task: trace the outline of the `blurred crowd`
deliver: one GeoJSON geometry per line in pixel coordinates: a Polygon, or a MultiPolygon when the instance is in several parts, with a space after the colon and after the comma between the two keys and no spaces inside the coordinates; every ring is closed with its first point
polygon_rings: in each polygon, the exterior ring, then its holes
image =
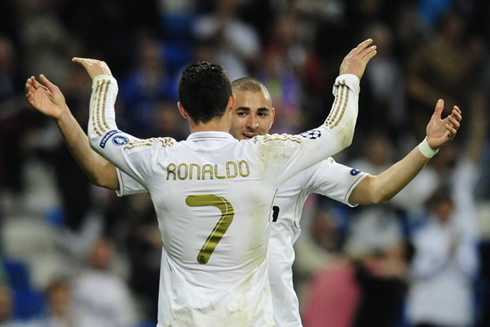
{"type": "Polygon", "coordinates": [[[463,124],[454,141],[442,149],[413,181],[387,205],[350,208],[326,198],[311,195],[302,217],[302,234],[296,245],[295,280],[305,327],[316,326],[490,326],[490,136],[488,132],[490,85],[490,3],[486,0],[187,0],[96,0],[73,1],[51,0],[1,0],[0,9],[0,233],[0,326],[155,326],[161,245],[153,208],[147,194],[118,198],[115,193],[91,185],[64,145],[55,123],[26,105],[23,87],[28,76],[44,74],[62,89],[69,106],[82,127],[87,125],[91,80],[81,68],[70,61],[75,56],[102,59],[108,63],[119,84],[117,115],[119,128],[139,137],[170,136],[180,141],[188,136],[188,127],[176,109],[179,73],[190,63],[202,59],[223,65],[231,80],[245,76],[255,77],[268,87],[277,115],[271,132],[296,133],[318,126],[328,114],[333,100],[332,85],[344,54],[367,37],[373,38],[379,52],[368,66],[361,83],[359,116],[352,146],[334,158],[339,162],[376,175],[400,159],[424,138],[426,125],[439,98],[445,99],[445,115],[457,104],[463,111],[463,124]]]}

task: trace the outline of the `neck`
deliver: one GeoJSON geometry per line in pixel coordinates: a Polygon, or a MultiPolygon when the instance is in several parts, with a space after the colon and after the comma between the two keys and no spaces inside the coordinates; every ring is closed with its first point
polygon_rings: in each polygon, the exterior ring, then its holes
{"type": "Polygon", "coordinates": [[[195,123],[191,120],[189,118],[189,127],[190,133],[209,131],[218,131],[225,132],[229,133],[231,128],[231,121],[225,117],[223,116],[224,117],[214,119],[206,123],[195,123]]]}

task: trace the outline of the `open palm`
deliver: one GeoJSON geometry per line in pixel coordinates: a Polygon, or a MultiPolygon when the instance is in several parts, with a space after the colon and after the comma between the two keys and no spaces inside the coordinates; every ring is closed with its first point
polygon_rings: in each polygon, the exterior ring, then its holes
{"type": "Polygon", "coordinates": [[[430,146],[434,149],[440,148],[446,144],[454,138],[460,126],[460,123],[462,119],[461,110],[456,106],[454,106],[452,112],[446,118],[442,119],[441,115],[443,111],[444,107],[444,100],[438,100],[433,114],[426,128],[427,140],[430,146]]]}
{"type": "Polygon", "coordinates": [[[66,108],[66,102],[62,93],[58,87],[50,82],[44,75],[39,75],[40,83],[33,77],[31,77],[27,80],[25,89],[27,102],[37,110],[48,116],[56,119],[59,118],[66,108]]]}

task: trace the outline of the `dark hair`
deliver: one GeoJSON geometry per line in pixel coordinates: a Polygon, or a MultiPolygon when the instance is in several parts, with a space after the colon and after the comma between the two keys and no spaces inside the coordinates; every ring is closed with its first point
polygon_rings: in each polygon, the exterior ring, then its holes
{"type": "Polygon", "coordinates": [[[205,123],[217,117],[221,117],[224,113],[230,97],[232,94],[231,83],[223,68],[219,65],[204,61],[200,61],[186,68],[182,74],[179,84],[179,100],[193,121],[205,123]]]}
{"type": "Polygon", "coordinates": [[[425,204],[429,207],[432,208],[442,203],[449,203],[453,206],[453,202],[450,190],[449,190],[448,186],[443,185],[437,188],[428,199],[425,204]]]}

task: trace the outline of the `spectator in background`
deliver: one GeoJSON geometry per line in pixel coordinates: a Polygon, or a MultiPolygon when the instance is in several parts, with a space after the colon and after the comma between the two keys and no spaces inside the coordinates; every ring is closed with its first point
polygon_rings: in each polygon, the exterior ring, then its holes
{"type": "Polygon", "coordinates": [[[301,107],[302,95],[302,80],[305,69],[305,65],[308,53],[305,48],[298,39],[298,33],[295,28],[299,22],[291,15],[286,14],[279,16],[273,26],[270,37],[265,45],[260,61],[257,61],[254,74],[267,88],[271,95],[272,101],[277,109],[281,112],[280,116],[276,117],[274,131],[281,133],[297,133],[302,130],[305,124],[301,107]]]}
{"type": "Polygon", "coordinates": [[[15,312],[14,293],[10,286],[7,284],[0,284],[0,327],[39,327],[34,322],[30,320],[18,319],[14,317],[15,312]]]}
{"type": "MultiPolygon", "coordinates": [[[[393,204],[389,203],[381,206],[363,206],[350,209],[350,226],[344,250],[353,262],[355,273],[355,281],[360,293],[359,305],[356,309],[352,325],[356,327],[385,326],[394,326],[400,318],[401,307],[405,295],[406,278],[405,242],[398,212],[393,204]]],[[[384,132],[377,131],[368,135],[363,144],[364,155],[354,160],[349,164],[364,171],[376,175],[387,169],[392,165],[395,154],[392,139],[384,132]]]]}
{"type": "MultiPolygon", "coordinates": [[[[387,249],[400,247],[403,242],[403,237],[400,223],[394,206],[390,203],[382,206],[360,206],[349,210],[349,230],[346,241],[346,251],[353,258],[361,257],[365,254],[382,253],[389,250],[387,249]]],[[[364,155],[349,162],[349,166],[358,168],[362,171],[370,174],[377,175],[388,169],[393,163],[394,154],[393,145],[390,138],[384,132],[372,132],[364,141],[362,147],[364,151],[364,155]]]]}
{"type": "Polygon", "coordinates": [[[94,245],[90,253],[88,266],[80,271],[74,279],[71,286],[71,291],[73,295],[73,318],[75,326],[108,327],[133,327],[136,321],[135,312],[135,305],[132,300],[130,292],[124,280],[117,275],[111,269],[112,261],[114,257],[114,251],[113,246],[109,240],[103,239],[99,239],[94,245]]]}
{"type": "MultiPolygon", "coordinates": [[[[20,52],[11,39],[0,33],[0,194],[1,198],[0,205],[5,205],[5,211],[14,210],[18,210],[22,195],[25,190],[25,182],[23,179],[23,172],[26,153],[25,144],[27,132],[37,125],[31,113],[25,110],[24,102],[20,96],[23,92],[21,84],[23,79],[23,70],[22,63],[19,59],[20,52]]],[[[2,213],[0,211],[0,221],[2,213]]]]}
{"type": "Polygon", "coordinates": [[[141,137],[152,137],[153,127],[157,105],[164,99],[175,102],[177,101],[177,87],[173,83],[173,78],[168,75],[164,59],[165,46],[158,38],[146,37],[139,41],[136,57],[133,68],[128,70],[126,77],[122,79],[120,84],[121,94],[122,111],[120,116],[121,124],[128,132],[141,137]]]}
{"type": "Polygon", "coordinates": [[[71,308],[71,293],[69,284],[67,280],[61,279],[52,281],[46,288],[44,293],[46,301],[46,310],[45,314],[42,318],[34,320],[32,327],[83,327],[80,325],[76,325],[73,319],[71,308]]]}
{"type": "Polygon", "coordinates": [[[295,244],[296,258],[294,265],[295,289],[299,296],[302,322],[305,327],[344,327],[352,324],[360,299],[360,290],[355,279],[355,267],[349,257],[345,255],[341,238],[341,232],[338,225],[338,218],[331,207],[329,210],[321,209],[315,213],[309,233],[304,233],[303,239],[295,244]]]}
{"type": "Polygon", "coordinates": [[[210,13],[202,15],[197,18],[193,27],[193,32],[196,42],[211,41],[216,49],[216,62],[225,68],[230,79],[231,80],[250,75],[250,65],[259,59],[261,45],[258,33],[252,26],[240,19],[237,15],[239,0],[215,0],[213,9],[210,13]]]}
{"type": "Polygon", "coordinates": [[[405,83],[403,77],[402,65],[394,55],[393,34],[388,25],[380,21],[376,21],[366,27],[365,35],[370,35],[373,39],[377,40],[378,50],[377,56],[373,58],[372,65],[368,66],[366,70],[366,90],[367,95],[363,97],[364,103],[371,109],[368,111],[360,112],[358,128],[361,137],[367,136],[370,130],[384,130],[386,134],[390,137],[392,144],[396,145],[407,128],[406,123],[408,115],[406,108],[405,83]]]}
{"type": "Polygon", "coordinates": [[[10,289],[6,283],[1,283],[0,286],[0,326],[2,327],[6,327],[10,326],[8,324],[13,314],[12,299],[12,294],[10,289]]]}
{"type": "Polygon", "coordinates": [[[458,103],[466,106],[469,102],[468,96],[473,85],[471,81],[474,77],[475,65],[480,64],[468,45],[469,37],[466,33],[466,23],[458,12],[449,12],[440,17],[435,35],[424,42],[414,53],[407,65],[407,92],[411,113],[412,125],[410,129],[417,140],[425,134],[425,122],[431,114],[431,107],[434,100],[443,97],[448,104],[458,103]]]}
{"type": "Polygon", "coordinates": [[[467,233],[459,220],[463,218],[473,219],[475,217],[466,217],[469,213],[461,212],[458,206],[447,192],[438,191],[429,199],[427,222],[414,233],[413,242],[415,249],[415,254],[412,265],[412,275],[409,295],[407,301],[408,308],[407,315],[410,326],[442,326],[446,327],[455,326],[472,326],[475,320],[473,303],[474,297],[474,285],[478,264],[475,236],[467,233]]]}

